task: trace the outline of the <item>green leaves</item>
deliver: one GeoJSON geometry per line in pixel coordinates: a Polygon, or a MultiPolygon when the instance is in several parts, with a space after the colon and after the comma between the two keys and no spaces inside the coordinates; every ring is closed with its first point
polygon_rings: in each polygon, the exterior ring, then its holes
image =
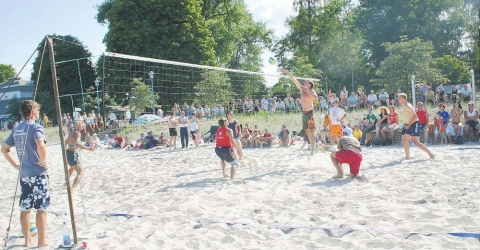
{"type": "Polygon", "coordinates": [[[7,78],[15,77],[16,74],[15,71],[14,67],[11,65],[4,64],[0,64],[0,83],[6,82],[9,79],[7,78]]]}
{"type": "Polygon", "coordinates": [[[201,0],[182,0],[170,1],[162,0],[154,1],[132,0],[116,0],[103,2],[98,8],[97,22],[108,23],[109,29],[105,39],[107,50],[127,54],[192,63],[212,65],[215,59],[215,42],[201,15],[201,0]]]}
{"type": "Polygon", "coordinates": [[[196,96],[195,102],[202,105],[206,104],[210,106],[213,104],[220,104],[224,106],[234,97],[234,93],[232,91],[230,80],[226,72],[222,71],[206,71],[201,74],[203,80],[195,86],[196,96]]]}
{"type": "MultiPolygon", "coordinates": [[[[133,80],[133,85],[130,99],[129,103],[130,109],[137,115],[141,115],[139,114],[145,113],[146,109],[152,107],[152,91],[151,87],[147,85],[143,82],[141,78],[136,78],[134,79],[133,80]]],[[[156,102],[159,98],[157,94],[154,95],[154,99],[156,102]]]]}
{"type": "MultiPolygon", "coordinates": [[[[95,71],[90,60],[91,54],[78,38],[69,35],[63,36],[53,34],[53,38],[55,55],[55,60],[57,63],[56,68],[58,80],[59,95],[74,94],[78,94],[86,91],[88,87],[94,86],[94,81],[96,77],[95,71]],[[58,63],[63,61],[69,62],[58,63]]],[[[44,55],[42,68],[40,70],[40,64],[42,53],[44,46],[43,38],[38,47],[38,55],[33,64],[33,70],[30,78],[35,81],[40,73],[38,84],[38,92],[45,92],[49,95],[41,95],[37,96],[37,102],[52,103],[52,96],[54,96],[52,75],[49,61],[51,57],[46,46],[44,55]]],[[[61,97],[60,101],[62,113],[71,112],[72,108],[71,97],[61,97]]],[[[79,107],[83,107],[82,103],[77,101],[77,97],[74,97],[74,106],[79,107]]],[[[46,113],[52,120],[57,115],[54,113],[46,113]]]]}
{"type": "Polygon", "coordinates": [[[438,69],[430,67],[430,63],[432,62],[432,57],[435,51],[431,41],[423,41],[419,38],[415,38],[410,40],[405,36],[400,38],[401,42],[384,44],[385,50],[388,54],[388,57],[380,63],[380,67],[376,72],[378,78],[373,80],[379,87],[386,87],[387,91],[392,91],[399,88],[403,91],[407,91],[410,90],[410,79],[411,75],[415,75],[417,80],[432,83],[436,83],[448,81],[446,77],[438,69]]]}

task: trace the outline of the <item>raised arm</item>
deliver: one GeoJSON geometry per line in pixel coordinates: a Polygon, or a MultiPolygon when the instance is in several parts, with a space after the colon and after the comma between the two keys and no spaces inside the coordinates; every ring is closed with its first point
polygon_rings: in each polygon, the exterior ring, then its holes
{"type": "Polygon", "coordinates": [[[284,69],[283,68],[282,72],[287,75],[292,82],[294,82],[298,90],[299,89],[301,92],[304,88],[305,87],[301,85],[299,81],[294,78],[294,77],[288,70],[284,69]]]}

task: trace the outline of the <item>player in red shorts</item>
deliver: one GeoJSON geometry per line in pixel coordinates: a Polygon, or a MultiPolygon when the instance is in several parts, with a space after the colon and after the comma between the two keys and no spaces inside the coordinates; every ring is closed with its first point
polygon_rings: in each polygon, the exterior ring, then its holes
{"type": "Polygon", "coordinates": [[[352,136],[352,128],[344,128],[343,131],[344,136],[341,137],[338,144],[338,151],[331,153],[331,160],[337,171],[337,174],[332,178],[336,179],[343,178],[343,170],[340,164],[348,164],[350,168],[350,177],[362,179],[366,180],[365,176],[359,176],[360,166],[363,159],[362,154],[360,143],[356,138],[352,136]]]}

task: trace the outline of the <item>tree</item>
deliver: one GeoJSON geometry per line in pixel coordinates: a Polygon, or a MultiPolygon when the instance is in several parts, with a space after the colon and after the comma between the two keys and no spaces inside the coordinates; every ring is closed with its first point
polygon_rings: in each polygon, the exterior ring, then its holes
{"type": "Polygon", "coordinates": [[[308,63],[322,71],[324,76],[328,77],[329,81],[329,88],[335,91],[339,91],[345,85],[350,86],[352,73],[352,67],[355,72],[355,80],[358,82],[367,82],[371,77],[371,65],[368,64],[368,56],[362,49],[364,41],[359,31],[355,26],[356,13],[353,11],[349,1],[343,0],[334,0],[325,5],[320,4],[320,1],[310,0],[296,0],[294,3],[295,9],[298,10],[298,14],[287,19],[287,26],[289,29],[289,33],[275,44],[274,49],[281,66],[288,69],[292,69],[295,62],[291,58],[308,58],[308,63]]]}
{"type": "MultiPolygon", "coordinates": [[[[56,106],[54,105],[54,101],[52,98],[52,94],[46,91],[37,91],[36,100],[40,105],[41,107],[41,114],[40,112],[41,118],[45,113],[49,118],[49,120],[57,122],[59,120],[57,119],[56,106]]],[[[67,109],[65,106],[65,109],[61,109],[63,113],[68,113],[72,114],[72,113],[71,109],[67,109]]]]}
{"type": "Polygon", "coordinates": [[[451,84],[461,84],[466,83],[470,81],[470,77],[468,72],[469,70],[465,62],[461,61],[457,58],[453,56],[449,55],[445,55],[443,56],[432,60],[431,66],[440,70],[446,77],[451,84]]]}
{"type": "Polygon", "coordinates": [[[226,105],[234,96],[231,85],[230,80],[227,75],[225,71],[207,71],[202,74],[202,81],[195,86],[196,94],[196,103],[207,104],[210,106],[215,103],[216,104],[226,105]]]}
{"type": "MultiPolygon", "coordinates": [[[[86,92],[91,93],[89,94],[85,94],[84,99],[76,97],[76,103],[82,103],[84,100],[85,106],[85,112],[89,112],[93,110],[96,114],[97,112],[97,103],[100,107],[100,113],[102,114],[104,109],[102,105],[102,95],[103,94],[99,93],[98,98],[98,103],[97,102],[97,94],[92,92],[96,91],[95,87],[91,86],[87,88],[86,92]]],[[[108,93],[104,93],[105,102],[105,106],[116,106],[118,105],[114,100],[108,93]]],[[[72,108],[74,107],[70,107],[70,111],[72,108]]],[[[128,105],[128,102],[127,104],[124,105],[128,105]]],[[[63,111],[66,112],[68,111],[63,111]]]]}
{"type": "MultiPolygon", "coordinates": [[[[58,88],[60,96],[68,94],[75,94],[82,93],[82,86],[84,93],[89,86],[94,86],[94,81],[96,77],[94,68],[92,67],[91,54],[78,38],[69,35],[65,36],[54,35],[53,35],[55,58],[56,62],[72,60],[72,61],[61,63],[56,65],[56,69],[58,80],[58,88]],[[81,59],[79,58],[88,58],[90,59],[81,59]]],[[[40,72],[40,63],[44,41],[42,40],[39,45],[38,50],[38,55],[33,64],[33,70],[31,75],[31,79],[37,79],[38,74],[40,74],[39,82],[35,83],[39,92],[47,92],[50,96],[50,102],[53,95],[54,97],[51,68],[49,63],[50,57],[49,52],[47,47],[44,55],[42,68],[40,72]]],[[[66,97],[61,97],[60,101],[61,109],[70,111],[72,106],[70,98],[66,97]]],[[[78,107],[83,107],[82,103],[75,102],[74,105],[78,107]]]]}
{"type": "MultiPolygon", "coordinates": [[[[314,78],[319,79],[322,75],[322,71],[313,67],[313,65],[309,63],[309,59],[306,57],[296,57],[292,60],[293,64],[291,70],[292,74],[297,77],[308,78],[314,78]]],[[[271,90],[272,93],[281,93],[299,94],[298,90],[294,84],[287,78],[280,78],[278,83],[273,86],[271,90]]],[[[319,82],[314,82],[314,89],[318,94],[324,91],[323,83],[319,82]]]]}
{"type": "Polygon", "coordinates": [[[20,121],[22,117],[20,109],[20,104],[21,104],[17,98],[15,97],[9,101],[8,107],[9,117],[15,120],[16,121],[20,121]]]}
{"type": "Polygon", "coordinates": [[[377,85],[390,91],[400,88],[404,91],[410,90],[410,81],[411,75],[415,75],[417,80],[432,83],[448,82],[448,80],[441,72],[439,69],[430,67],[430,63],[432,62],[432,57],[434,53],[434,48],[432,42],[428,41],[426,42],[418,38],[416,38],[409,40],[405,36],[401,38],[401,42],[395,43],[384,43],[385,50],[388,54],[388,57],[380,63],[380,67],[376,72],[378,78],[373,80],[377,85]]]}
{"type": "Polygon", "coordinates": [[[0,64],[0,83],[6,82],[9,78],[14,77],[15,77],[16,73],[14,67],[11,65],[4,64],[0,64]]]}
{"type": "Polygon", "coordinates": [[[462,47],[462,39],[465,34],[466,17],[462,7],[462,1],[456,0],[406,0],[402,1],[380,0],[359,0],[360,4],[357,10],[358,17],[356,20],[356,26],[362,31],[363,37],[366,41],[365,49],[369,50],[371,54],[370,61],[377,67],[388,55],[386,48],[382,45],[387,42],[392,43],[401,42],[400,37],[405,35],[409,37],[418,37],[426,41],[432,41],[437,56],[447,54],[458,55],[462,47]]]}
{"type": "Polygon", "coordinates": [[[107,0],[97,7],[97,21],[102,24],[108,24],[109,29],[104,39],[108,51],[140,56],[192,63],[212,65],[215,61],[214,40],[201,14],[201,0],[178,0],[174,1],[166,0],[147,1],[139,0],[107,0]]]}
{"type": "Polygon", "coordinates": [[[259,71],[262,66],[261,55],[263,49],[270,47],[272,40],[273,31],[266,28],[265,23],[255,22],[252,17],[243,1],[225,1],[230,3],[227,14],[207,20],[207,24],[216,43],[215,49],[217,61],[217,64],[231,68],[252,71],[259,71]]]}
{"type": "MultiPolygon", "coordinates": [[[[135,78],[132,83],[133,87],[129,104],[131,110],[135,113],[135,117],[136,117],[147,111],[145,110],[152,107],[152,92],[151,88],[144,83],[141,78],[135,78]]],[[[154,95],[154,99],[156,102],[159,98],[157,94],[154,95]]]]}

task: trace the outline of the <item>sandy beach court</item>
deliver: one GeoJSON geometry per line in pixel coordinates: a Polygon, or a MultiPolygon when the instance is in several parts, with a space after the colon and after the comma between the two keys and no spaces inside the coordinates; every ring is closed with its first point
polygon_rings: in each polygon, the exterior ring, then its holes
{"type": "MultiPolygon", "coordinates": [[[[330,161],[328,152],[319,152],[309,159],[307,151],[299,151],[301,142],[290,148],[244,149],[244,155],[258,159],[258,165],[252,164],[239,167],[236,181],[231,182],[224,178],[212,144],[195,149],[170,151],[166,149],[143,151],[98,150],[93,152],[82,151],[81,156],[86,173],[81,188],[73,192],[79,238],[88,240],[88,249],[375,249],[479,249],[479,239],[451,236],[449,232],[480,232],[480,203],[479,199],[480,181],[479,145],[439,146],[430,147],[436,155],[434,162],[416,147],[412,149],[412,160],[403,160],[403,150],[400,146],[365,148],[361,172],[368,177],[369,182],[345,178],[338,180],[330,179],[336,172],[330,161]]],[[[49,145],[48,151],[52,192],[51,206],[48,214],[47,233],[53,250],[61,243],[61,226],[68,211],[68,205],[59,145],[49,145]]],[[[4,168],[0,181],[3,187],[0,192],[0,219],[2,239],[6,231],[17,175],[2,157],[0,162],[4,168]]],[[[9,249],[22,249],[23,239],[20,232],[18,204],[16,204],[8,245],[9,249]]]]}

